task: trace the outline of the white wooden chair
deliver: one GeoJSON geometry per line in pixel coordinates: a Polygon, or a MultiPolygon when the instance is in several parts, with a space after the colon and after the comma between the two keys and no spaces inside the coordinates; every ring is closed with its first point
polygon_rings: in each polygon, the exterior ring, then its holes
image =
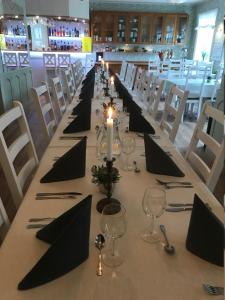
{"type": "Polygon", "coordinates": [[[21,52],[18,53],[19,65],[21,67],[29,67],[30,65],[30,63],[29,56],[27,52],[25,53],[19,53],[21,52]]]}
{"type": "Polygon", "coordinates": [[[220,175],[223,167],[224,157],[224,141],[225,135],[220,142],[215,139],[204,131],[205,124],[209,117],[211,118],[223,126],[224,126],[224,116],[223,112],[214,108],[207,101],[203,107],[200,117],[197,123],[188,149],[185,157],[195,171],[201,178],[205,183],[211,191],[213,191],[220,175]],[[215,157],[213,162],[208,166],[200,155],[198,150],[199,142],[202,142],[210,151],[215,157]]]}
{"type": "Polygon", "coordinates": [[[1,197],[0,200],[0,239],[2,242],[9,228],[10,224],[8,217],[2,202],[1,197]]]}
{"type": "Polygon", "coordinates": [[[135,79],[137,68],[135,65],[132,65],[131,72],[130,70],[129,78],[127,78],[126,85],[126,87],[127,89],[132,91],[133,89],[135,79]]]}
{"type": "Polygon", "coordinates": [[[143,69],[139,67],[137,70],[136,75],[135,81],[134,83],[134,87],[133,91],[134,95],[137,94],[139,89],[140,89],[141,85],[142,78],[145,74],[143,69]]]}
{"type": "Polygon", "coordinates": [[[197,105],[197,118],[199,118],[201,112],[203,100],[205,83],[207,78],[208,71],[207,68],[204,68],[204,74],[200,73],[198,78],[198,72],[196,75],[196,68],[189,68],[188,73],[186,79],[184,90],[190,91],[189,92],[188,98],[186,102],[185,112],[192,111],[193,113],[194,105],[197,105]],[[193,84],[189,82],[192,81],[193,83],[193,79],[198,80],[200,84],[193,85],[193,84]]]}
{"type": "Polygon", "coordinates": [[[167,78],[169,73],[169,69],[170,61],[164,60],[166,61],[161,61],[160,66],[160,77],[165,78],[167,78]]]}
{"type": "Polygon", "coordinates": [[[40,119],[43,132],[46,140],[49,141],[52,136],[57,125],[56,120],[55,113],[52,104],[47,84],[43,84],[43,85],[36,88],[31,88],[31,94],[38,114],[40,119]]]}
{"type": "Polygon", "coordinates": [[[23,189],[25,184],[33,171],[38,164],[38,159],[30,132],[25,115],[22,104],[18,101],[14,101],[13,104],[14,108],[11,109],[2,115],[0,117],[0,163],[2,167],[4,173],[16,208],[18,208],[23,198],[23,189]],[[8,146],[4,134],[4,130],[15,121],[17,121],[19,126],[20,135],[18,134],[15,140],[8,146]],[[17,157],[19,153],[23,151],[23,150],[27,152],[27,160],[17,174],[14,164],[17,157]]]}
{"type": "Polygon", "coordinates": [[[56,54],[46,53],[44,53],[43,56],[43,61],[44,67],[46,71],[47,76],[49,76],[52,72],[54,78],[57,74],[57,69],[56,54]]]}
{"type": "Polygon", "coordinates": [[[161,97],[163,93],[164,85],[165,81],[159,78],[155,78],[155,79],[151,88],[150,94],[149,101],[148,111],[151,116],[155,119],[156,119],[157,114],[160,101],[161,97]]]}
{"type": "Polygon", "coordinates": [[[168,78],[181,78],[182,76],[182,61],[180,60],[170,59],[169,67],[168,72],[168,78]]]}
{"type": "Polygon", "coordinates": [[[15,52],[4,52],[3,55],[4,63],[7,69],[14,69],[18,68],[18,64],[17,55],[15,52]]]}
{"type": "Polygon", "coordinates": [[[126,74],[127,70],[128,63],[125,61],[123,61],[121,67],[119,76],[117,73],[117,75],[121,81],[124,81],[125,79],[126,74]]]}
{"type": "Polygon", "coordinates": [[[58,66],[59,70],[67,68],[71,65],[71,55],[69,54],[58,54],[58,66]]]}
{"type": "Polygon", "coordinates": [[[58,110],[59,111],[61,116],[63,115],[66,109],[66,104],[65,97],[64,97],[62,85],[60,80],[59,77],[55,77],[50,79],[51,88],[52,88],[53,97],[57,106],[58,110]]]}
{"type": "Polygon", "coordinates": [[[160,72],[160,62],[159,60],[155,60],[153,61],[149,61],[148,64],[148,71],[152,73],[156,76],[158,76],[160,72]]]}
{"type": "Polygon", "coordinates": [[[75,89],[75,84],[74,82],[72,72],[70,67],[69,69],[62,71],[63,83],[65,85],[65,89],[68,101],[69,101],[70,104],[74,98],[76,90],[75,89]]]}
{"type": "Polygon", "coordinates": [[[184,110],[188,95],[189,91],[184,91],[180,89],[175,85],[172,85],[166,99],[165,103],[165,107],[163,113],[162,119],[160,123],[160,127],[168,133],[169,139],[173,142],[174,142],[177,134],[184,110]]]}
{"type": "Polygon", "coordinates": [[[128,63],[127,68],[127,70],[125,76],[124,81],[121,80],[125,86],[127,86],[130,80],[131,75],[132,71],[134,65],[132,63],[128,63]]]}

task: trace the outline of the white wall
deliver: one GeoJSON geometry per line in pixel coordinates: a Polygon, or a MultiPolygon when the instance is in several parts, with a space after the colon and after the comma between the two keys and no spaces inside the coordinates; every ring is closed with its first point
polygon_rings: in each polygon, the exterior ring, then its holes
{"type": "Polygon", "coordinates": [[[82,0],[84,1],[78,0],[26,0],[27,14],[28,15],[59,16],[69,16],[73,17],[89,19],[89,0],[82,0]]]}

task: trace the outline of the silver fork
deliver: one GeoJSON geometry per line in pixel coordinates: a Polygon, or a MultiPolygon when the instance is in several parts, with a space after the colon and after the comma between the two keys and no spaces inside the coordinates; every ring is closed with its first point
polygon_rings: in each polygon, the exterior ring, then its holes
{"type": "Polygon", "coordinates": [[[224,288],[222,287],[214,286],[207,284],[203,284],[203,287],[207,294],[214,295],[224,295],[224,288]]]}

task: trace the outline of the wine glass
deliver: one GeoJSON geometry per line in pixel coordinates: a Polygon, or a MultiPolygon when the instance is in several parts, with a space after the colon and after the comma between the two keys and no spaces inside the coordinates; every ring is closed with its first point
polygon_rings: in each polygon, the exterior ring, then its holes
{"type": "Polygon", "coordinates": [[[123,205],[122,205],[118,202],[113,202],[105,206],[102,212],[100,223],[101,230],[104,235],[111,240],[111,245],[110,249],[103,251],[103,261],[107,266],[114,267],[121,265],[123,261],[123,259],[118,251],[115,244],[116,244],[116,239],[120,238],[125,234],[126,230],[126,219],[125,217],[126,211],[123,205]]]}
{"type": "Polygon", "coordinates": [[[135,151],[136,144],[135,139],[135,137],[127,135],[125,135],[122,139],[122,151],[126,156],[124,167],[125,172],[126,171],[130,171],[133,170],[133,164],[132,166],[129,162],[129,155],[135,151]]]}
{"type": "Polygon", "coordinates": [[[157,187],[153,186],[153,187],[146,188],[143,198],[142,203],[142,207],[144,212],[147,216],[151,218],[151,222],[149,227],[144,230],[141,234],[142,238],[146,241],[150,243],[155,243],[160,241],[160,235],[157,230],[156,220],[162,215],[165,209],[166,205],[166,194],[164,189],[162,188],[157,187]]]}

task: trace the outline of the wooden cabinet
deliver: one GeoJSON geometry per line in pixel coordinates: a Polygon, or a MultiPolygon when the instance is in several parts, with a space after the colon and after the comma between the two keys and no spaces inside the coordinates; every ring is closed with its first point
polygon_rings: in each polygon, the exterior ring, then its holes
{"type": "Polygon", "coordinates": [[[177,23],[176,34],[175,41],[177,44],[181,44],[185,43],[185,40],[188,27],[188,16],[186,15],[178,15],[177,18],[177,23]]]}
{"type": "Polygon", "coordinates": [[[138,43],[145,44],[184,44],[185,42],[188,24],[188,15],[184,14],[148,13],[114,12],[93,11],[91,18],[91,30],[94,43],[115,43],[138,44],[138,43]]]}
{"type": "Polygon", "coordinates": [[[116,36],[115,41],[119,43],[127,43],[127,31],[127,19],[125,14],[119,14],[115,16],[116,24],[116,36]]]}
{"type": "Polygon", "coordinates": [[[164,22],[163,39],[163,44],[173,44],[175,40],[175,36],[176,22],[176,15],[166,15],[164,18],[164,22]]]}

